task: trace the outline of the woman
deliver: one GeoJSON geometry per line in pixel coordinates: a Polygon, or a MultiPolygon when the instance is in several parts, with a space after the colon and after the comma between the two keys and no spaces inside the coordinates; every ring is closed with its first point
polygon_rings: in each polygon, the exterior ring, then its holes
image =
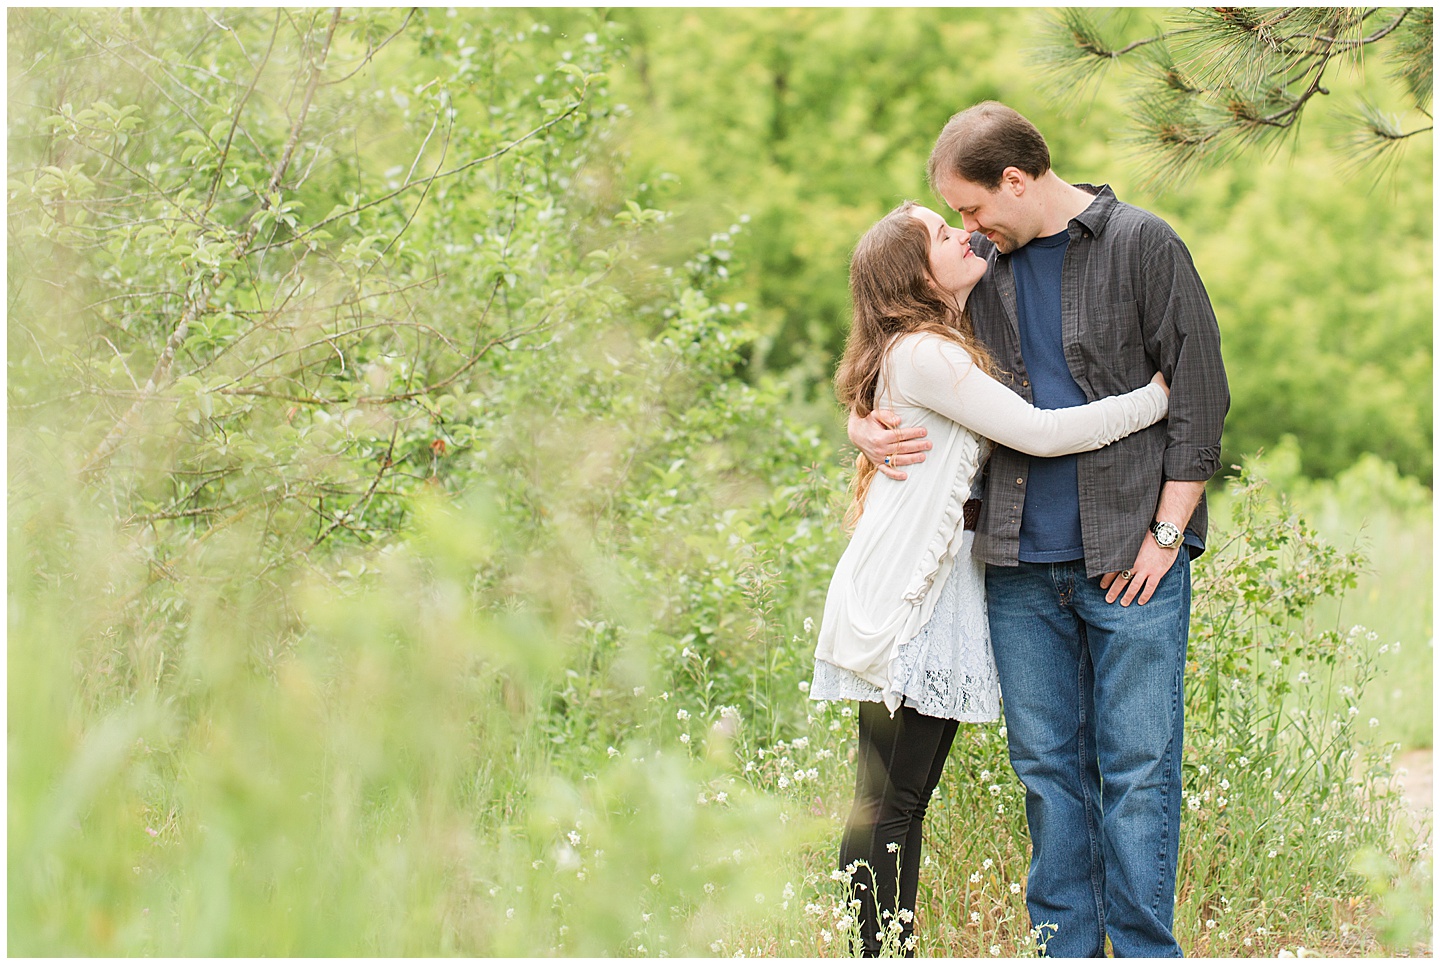
{"type": "Polygon", "coordinates": [[[964,304],[988,264],[970,251],[969,235],[926,208],[907,201],[871,228],[856,246],[851,265],[852,328],[835,381],[840,402],[863,416],[879,406],[896,411],[907,426],[925,426],[934,448],[904,483],[889,479],[860,457],[848,522],[859,521],[831,580],[820,630],[811,699],[860,701],[856,798],[841,845],[840,868],[851,869],[866,956],[879,953],[885,928],[895,932],[904,951],[911,954],[923,818],[959,723],[996,720],[999,696],[985,605],[983,566],[972,560],[964,505],[993,440],[1035,456],[1054,456],[1095,449],[1159,421],[1167,412],[1168,392],[1160,375],[1138,390],[1070,409],[1038,410],[998,382],[996,366],[974,337],[964,304]]]}

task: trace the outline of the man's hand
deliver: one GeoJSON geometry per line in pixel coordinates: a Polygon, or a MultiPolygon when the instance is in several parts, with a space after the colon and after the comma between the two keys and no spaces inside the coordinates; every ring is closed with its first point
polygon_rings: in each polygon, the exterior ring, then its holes
{"type": "Polygon", "coordinates": [[[1100,587],[1107,590],[1106,601],[1113,604],[1119,598],[1123,607],[1137,599],[1142,606],[1150,600],[1161,580],[1173,564],[1184,545],[1183,533],[1204,492],[1204,481],[1167,480],[1163,485],[1155,518],[1173,523],[1181,532],[1182,538],[1174,547],[1167,549],[1160,547],[1152,533],[1147,532],[1134,564],[1129,570],[1119,573],[1112,572],[1104,574],[1100,580],[1100,587]]]}
{"type": "Polygon", "coordinates": [[[889,410],[875,410],[862,420],[852,409],[848,421],[848,434],[851,442],[885,475],[896,480],[906,480],[907,474],[895,467],[923,462],[927,452],[933,445],[924,439],[927,434],[926,428],[903,428],[897,414],[889,410]]]}
{"type": "Polygon", "coordinates": [[[1183,546],[1183,540],[1170,549],[1160,547],[1152,534],[1147,533],[1135,562],[1129,570],[1119,573],[1112,572],[1104,574],[1100,580],[1100,588],[1109,590],[1106,596],[1107,603],[1113,603],[1119,598],[1122,606],[1127,606],[1138,597],[1139,604],[1143,605],[1149,601],[1164,576],[1170,569],[1183,546]]]}

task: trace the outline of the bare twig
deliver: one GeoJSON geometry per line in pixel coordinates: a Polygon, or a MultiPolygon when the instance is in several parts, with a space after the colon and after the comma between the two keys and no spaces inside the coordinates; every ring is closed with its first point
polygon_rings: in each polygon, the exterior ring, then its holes
{"type": "Polygon", "coordinates": [[[417,9],[412,7],[407,13],[403,22],[396,30],[374,47],[367,47],[367,51],[355,69],[348,74],[331,81],[325,82],[325,86],[341,83],[350,79],[360,72],[373,58],[381,50],[405,30],[417,9]]]}
{"type": "Polygon", "coordinates": [[[224,169],[233,140],[246,104],[256,90],[273,51],[278,34],[280,18],[277,12],[270,40],[260,65],[255,72],[254,78],[234,109],[231,126],[217,163],[214,179],[202,210],[204,214],[208,215],[223,177],[224,169]]]}

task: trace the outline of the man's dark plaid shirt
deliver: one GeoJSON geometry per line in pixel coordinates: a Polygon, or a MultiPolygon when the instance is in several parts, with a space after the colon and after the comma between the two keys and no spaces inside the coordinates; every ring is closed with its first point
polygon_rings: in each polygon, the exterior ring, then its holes
{"type": "MultiPolygon", "coordinates": [[[[1230,401],[1215,315],[1186,247],[1171,227],[1151,213],[1118,201],[1108,186],[1078,185],[1097,197],[1069,226],[1070,239],[1063,266],[1061,320],[1064,354],[1071,373],[1090,401],[1143,387],[1159,369],[1171,386],[1168,418],[1097,451],[1079,454],[1077,469],[1081,523],[1087,574],[1092,577],[1132,566],[1155,513],[1164,480],[1206,481],[1219,469],[1221,432],[1230,401]]],[[[991,350],[1010,388],[1034,402],[1021,354],[1014,278],[1010,258],[977,233],[970,244],[991,266],[967,302],[980,340],[991,350]]],[[[1031,457],[998,445],[990,462],[973,554],[990,565],[1018,564],[1020,520],[1031,457]]],[[[1208,511],[1203,498],[1188,524],[1186,540],[1204,547],[1208,511]]]]}

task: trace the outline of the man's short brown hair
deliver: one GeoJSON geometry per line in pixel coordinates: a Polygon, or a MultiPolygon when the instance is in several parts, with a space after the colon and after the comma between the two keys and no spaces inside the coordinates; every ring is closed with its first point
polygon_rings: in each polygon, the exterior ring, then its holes
{"type": "Polygon", "coordinates": [[[938,191],[940,179],[956,177],[993,191],[1000,185],[1004,170],[1012,166],[1037,179],[1050,169],[1050,155],[1044,138],[1031,122],[1012,109],[995,101],[984,101],[956,114],[949,120],[938,137],[928,161],[928,177],[931,188],[938,191]]]}

